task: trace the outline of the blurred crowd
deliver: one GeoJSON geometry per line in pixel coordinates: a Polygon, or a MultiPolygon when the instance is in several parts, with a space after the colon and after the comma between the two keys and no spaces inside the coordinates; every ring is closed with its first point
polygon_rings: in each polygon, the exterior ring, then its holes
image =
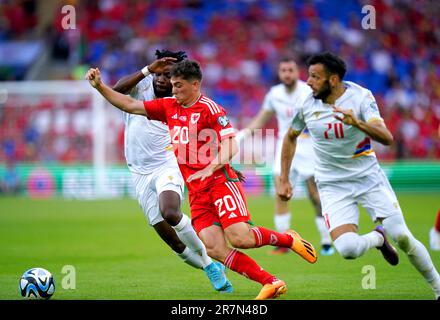
{"type": "Polygon", "coordinates": [[[92,122],[90,106],[91,102],[90,96],[78,97],[66,100],[59,97],[47,96],[43,97],[29,96],[25,97],[13,96],[8,98],[8,102],[2,111],[0,120],[2,151],[0,155],[0,162],[10,161],[31,162],[62,162],[66,163],[81,162],[90,162],[92,158],[92,122]]]}
{"type": "MultiPolygon", "coordinates": [[[[153,60],[155,49],[185,50],[190,58],[201,62],[204,73],[204,92],[228,110],[236,127],[241,128],[260,109],[263,98],[268,89],[277,82],[276,67],[280,57],[294,56],[301,67],[301,77],[304,81],[307,76],[305,61],[312,54],[326,50],[335,52],[346,60],[348,67],[346,79],[359,83],[372,91],[376,98],[382,114],[395,139],[394,145],[390,148],[377,147],[380,159],[427,158],[440,158],[440,5],[439,1],[383,0],[338,0],[294,1],[272,0],[224,0],[220,1],[198,0],[169,0],[153,1],[131,0],[66,1],[76,8],[76,29],[66,31],[60,26],[64,15],[59,10],[50,29],[52,50],[55,58],[76,63],[69,78],[79,78],[78,66],[99,66],[106,82],[112,84],[121,77],[139,69],[153,60]],[[362,21],[366,14],[362,9],[367,3],[375,8],[376,29],[362,29],[362,21]]],[[[1,1],[4,5],[0,12],[0,41],[21,37],[36,21],[30,19],[26,28],[16,22],[18,17],[35,17],[30,9],[32,1],[1,1]]],[[[30,143],[26,132],[34,128],[19,127],[18,133],[26,144],[30,143]]],[[[7,137],[0,133],[2,148],[1,161],[8,151],[7,137]]],[[[68,135],[70,148],[81,148],[83,143],[68,135]]],[[[81,149],[72,157],[80,162],[87,158],[81,149]]],[[[5,113],[0,110],[0,126],[4,126],[5,113]]],[[[276,124],[273,120],[269,125],[275,129],[276,124]]],[[[61,155],[58,160],[65,160],[61,155]]]]}

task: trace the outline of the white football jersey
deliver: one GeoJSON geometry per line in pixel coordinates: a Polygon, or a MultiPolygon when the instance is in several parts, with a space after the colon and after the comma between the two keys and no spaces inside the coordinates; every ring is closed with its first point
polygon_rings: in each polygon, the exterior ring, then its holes
{"type": "Polygon", "coordinates": [[[292,92],[288,92],[285,85],[281,83],[272,87],[266,95],[263,102],[262,109],[269,110],[275,112],[277,118],[278,128],[278,137],[282,139],[288,130],[296,111],[302,104],[302,102],[311,91],[310,87],[302,80],[297,80],[296,88],[292,92]]]}
{"type": "MultiPolygon", "coordinates": [[[[372,147],[370,138],[363,132],[353,126],[347,125],[334,118],[333,106],[325,103],[309,94],[293,120],[291,126],[295,131],[301,131],[307,126],[312,139],[314,150],[316,154],[315,163],[315,180],[320,181],[327,181],[350,180],[366,176],[377,169],[379,165],[372,147]]],[[[352,82],[344,82],[346,89],[342,96],[336,100],[335,105],[343,109],[352,109],[357,118],[367,122],[373,119],[381,119],[377,104],[374,97],[370,91],[352,82]]]]}
{"type": "MultiPolygon", "coordinates": [[[[310,87],[302,80],[297,80],[296,89],[292,92],[288,92],[285,85],[281,83],[272,87],[265,97],[262,108],[268,110],[275,112],[277,118],[278,130],[278,135],[277,148],[281,149],[282,145],[282,141],[290,126],[293,118],[301,106],[303,101],[312,91],[310,87]]],[[[311,140],[309,136],[307,128],[306,128],[298,139],[296,153],[305,157],[309,157],[311,161],[313,161],[314,155],[311,140]]],[[[275,159],[275,161],[280,161],[280,159],[275,159]]],[[[281,152],[277,152],[277,154],[281,154],[281,152]]]]}
{"type": "MultiPolygon", "coordinates": [[[[124,112],[125,126],[125,135],[124,139],[125,151],[125,155],[128,167],[133,172],[143,174],[148,174],[163,166],[177,166],[177,162],[170,141],[170,136],[168,126],[160,121],[150,120],[144,116],[131,114],[124,112]]],[[[129,95],[139,100],[153,100],[155,97],[153,87],[153,76],[149,75],[139,82],[132,90],[129,95]]]]}

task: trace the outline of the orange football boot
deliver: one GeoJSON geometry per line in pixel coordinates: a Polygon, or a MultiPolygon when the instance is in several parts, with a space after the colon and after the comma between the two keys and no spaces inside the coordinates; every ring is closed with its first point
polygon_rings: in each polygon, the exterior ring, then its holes
{"type": "Polygon", "coordinates": [[[259,300],[274,299],[287,292],[287,287],[284,281],[281,280],[277,280],[273,282],[274,283],[264,285],[257,297],[256,296],[255,300],[259,300]]]}
{"type": "Polygon", "coordinates": [[[315,249],[311,243],[305,240],[296,232],[292,230],[289,230],[285,233],[292,236],[293,240],[292,244],[291,249],[302,257],[310,263],[315,263],[317,260],[317,253],[315,249]]]}

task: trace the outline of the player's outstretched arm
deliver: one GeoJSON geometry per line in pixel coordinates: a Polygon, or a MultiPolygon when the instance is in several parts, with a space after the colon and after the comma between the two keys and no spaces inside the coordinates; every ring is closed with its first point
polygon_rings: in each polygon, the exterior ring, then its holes
{"type": "Polygon", "coordinates": [[[163,73],[165,66],[175,62],[177,59],[170,57],[166,57],[164,58],[158,59],[149,65],[140,70],[136,72],[126,76],[117,81],[117,83],[111,88],[120,93],[126,94],[130,92],[130,90],[136,86],[139,82],[151,73],[163,73]]]}
{"type": "Polygon", "coordinates": [[[147,116],[146,111],[144,107],[143,101],[137,100],[130,97],[117,92],[113,90],[102,82],[99,69],[90,68],[85,77],[94,88],[107,100],[113,105],[123,111],[129,113],[147,116]]]}
{"type": "Polygon", "coordinates": [[[215,159],[203,169],[199,171],[188,177],[187,182],[190,182],[197,179],[201,179],[201,181],[210,176],[217,170],[221,168],[231,160],[235,155],[238,151],[238,145],[236,140],[233,136],[225,139],[221,141],[220,147],[220,151],[217,155],[215,159]]]}
{"type": "Polygon", "coordinates": [[[123,77],[117,81],[117,83],[111,88],[115,91],[124,94],[128,94],[141,80],[145,78],[145,76],[140,69],[139,71],[123,77]]]}
{"type": "Polygon", "coordinates": [[[342,114],[342,116],[335,114],[335,118],[348,125],[352,125],[365,133],[374,140],[385,145],[391,145],[393,142],[393,137],[391,133],[387,128],[383,120],[379,119],[374,119],[370,121],[366,122],[359,119],[355,116],[352,110],[345,110],[338,107],[334,107],[333,111],[337,113],[342,114]]]}
{"type": "Polygon", "coordinates": [[[289,180],[289,176],[292,160],[294,156],[296,148],[296,140],[301,133],[290,127],[283,140],[281,155],[281,168],[280,183],[278,184],[277,193],[282,200],[287,201],[292,197],[292,186],[289,180]]]}

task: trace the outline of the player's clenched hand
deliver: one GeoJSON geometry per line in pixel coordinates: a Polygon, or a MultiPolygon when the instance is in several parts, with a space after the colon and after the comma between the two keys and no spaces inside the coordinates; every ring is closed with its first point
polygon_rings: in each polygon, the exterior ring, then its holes
{"type": "Polygon", "coordinates": [[[102,82],[100,72],[98,68],[90,68],[87,72],[85,77],[86,81],[87,79],[91,85],[95,88],[96,88],[103,83],[102,82]]]}
{"type": "Polygon", "coordinates": [[[354,113],[351,109],[347,110],[342,109],[339,107],[334,106],[332,110],[336,113],[342,114],[342,116],[340,116],[337,114],[334,115],[335,118],[345,124],[350,125],[357,127],[358,125],[358,120],[354,113]]]}
{"type": "Polygon", "coordinates": [[[163,57],[165,58],[158,59],[156,60],[148,66],[148,70],[152,73],[161,73],[163,72],[165,67],[173,63],[177,60],[176,58],[168,57],[163,57]]]}
{"type": "Polygon", "coordinates": [[[201,170],[196,172],[188,177],[187,182],[189,183],[194,180],[199,179],[202,181],[209,177],[213,174],[214,171],[212,166],[208,165],[208,166],[201,170]]]}
{"type": "Polygon", "coordinates": [[[290,200],[293,194],[293,189],[291,183],[288,181],[284,181],[280,180],[276,187],[278,196],[282,199],[280,200],[286,201],[290,200]]]}

